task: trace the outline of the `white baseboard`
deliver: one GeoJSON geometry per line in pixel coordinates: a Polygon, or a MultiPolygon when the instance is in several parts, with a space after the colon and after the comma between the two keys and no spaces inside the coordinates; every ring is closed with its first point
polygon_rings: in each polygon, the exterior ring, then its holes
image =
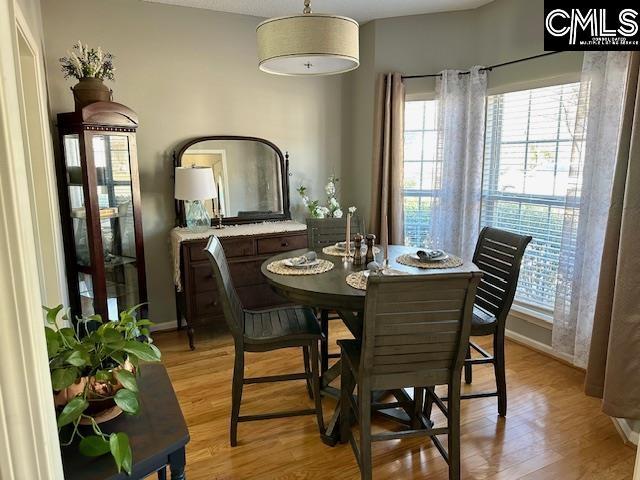
{"type": "Polygon", "coordinates": [[[570,355],[562,353],[556,351],[550,346],[510,330],[506,328],[505,333],[506,338],[556,359],[573,366],[573,357],[570,355]]]}
{"type": "Polygon", "coordinates": [[[616,429],[622,438],[626,445],[639,445],[640,437],[640,432],[633,430],[629,424],[628,420],[623,418],[619,418],[611,417],[612,420],[616,429]]]}
{"type": "Polygon", "coordinates": [[[168,321],[170,322],[157,323],[151,326],[150,329],[151,332],[163,331],[172,330],[176,330],[177,328],[177,322],[175,321],[168,321]]]}

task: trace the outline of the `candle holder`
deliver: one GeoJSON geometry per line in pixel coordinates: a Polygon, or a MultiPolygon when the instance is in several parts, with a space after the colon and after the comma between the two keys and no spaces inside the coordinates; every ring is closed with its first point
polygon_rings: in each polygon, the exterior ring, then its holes
{"type": "Polygon", "coordinates": [[[214,227],[216,229],[222,229],[226,227],[222,224],[223,217],[223,214],[219,213],[216,218],[216,223],[214,227]]]}

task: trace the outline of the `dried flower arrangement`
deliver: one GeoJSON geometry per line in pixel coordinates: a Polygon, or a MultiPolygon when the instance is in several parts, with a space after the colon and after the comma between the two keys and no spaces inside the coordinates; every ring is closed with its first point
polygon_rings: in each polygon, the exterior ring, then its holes
{"type": "Polygon", "coordinates": [[[101,80],[105,79],[115,81],[114,73],[115,69],[113,63],[114,56],[110,53],[102,51],[101,47],[91,48],[87,45],[79,41],[73,45],[73,50],[67,52],[67,56],[59,59],[63,73],[65,78],[73,77],[79,80],[89,77],[96,78],[101,80]]]}

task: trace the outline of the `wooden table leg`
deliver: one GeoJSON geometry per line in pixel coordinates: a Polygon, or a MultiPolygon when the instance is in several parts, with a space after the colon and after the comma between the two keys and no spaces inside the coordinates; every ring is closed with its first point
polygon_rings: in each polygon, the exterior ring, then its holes
{"type": "Polygon", "coordinates": [[[186,480],[185,474],[186,458],[185,451],[184,447],[169,455],[169,461],[171,472],[171,480],[186,480]]]}

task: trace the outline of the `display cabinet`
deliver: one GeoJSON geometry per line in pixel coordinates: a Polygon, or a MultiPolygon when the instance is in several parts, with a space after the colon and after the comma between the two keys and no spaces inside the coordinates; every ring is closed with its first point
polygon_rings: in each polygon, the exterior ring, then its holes
{"type": "Polygon", "coordinates": [[[86,315],[99,314],[105,319],[117,319],[119,311],[147,301],[141,215],[140,192],[136,148],[137,115],[130,109],[115,102],[95,102],[78,111],[58,114],[59,152],[56,162],[70,304],[73,313],[86,315]]]}

